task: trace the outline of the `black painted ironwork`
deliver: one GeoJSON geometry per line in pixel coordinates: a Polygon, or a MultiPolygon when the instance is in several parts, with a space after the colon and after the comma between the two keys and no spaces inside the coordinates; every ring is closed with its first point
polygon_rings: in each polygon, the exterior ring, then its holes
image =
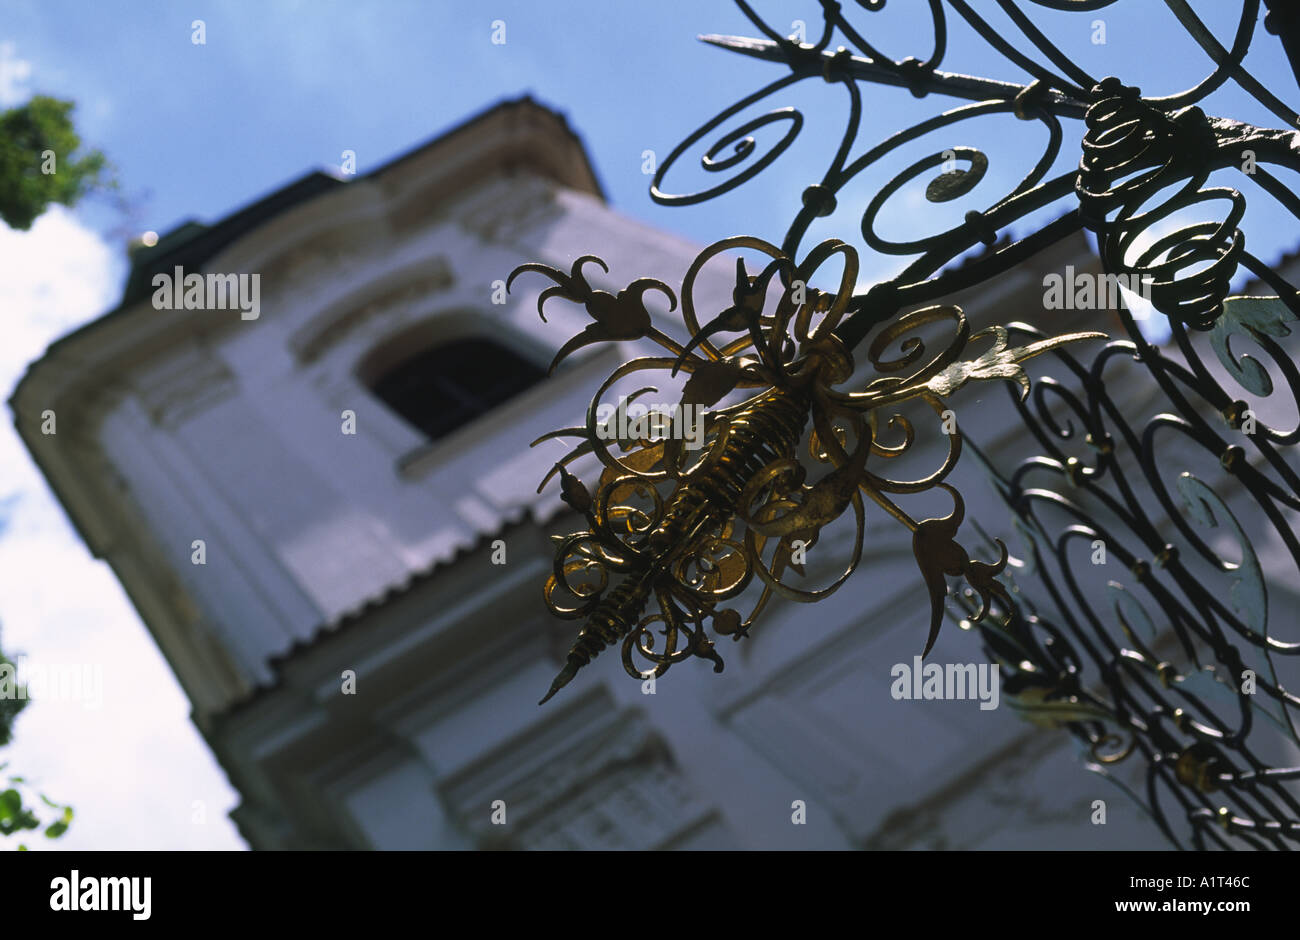
{"type": "MultiPolygon", "coordinates": [[[[1287,513],[1300,513],[1300,420],[1265,422],[1263,405],[1283,400],[1300,408],[1300,368],[1285,342],[1300,311],[1300,294],[1281,272],[1246,250],[1243,193],[1209,180],[1218,170],[1242,170],[1291,217],[1300,218],[1300,201],[1285,182],[1285,172],[1300,170],[1297,113],[1243,65],[1252,46],[1281,42],[1300,81],[1300,22],[1289,0],[1269,0],[1263,37],[1260,0],[1242,0],[1233,35],[1220,41],[1184,0],[1164,0],[1167,8],[1214,65],[1207,75],[1181,93],[1146,97],[1117,78],[1092,76],[1036,27],[1031,9],[1088,13],[1118,5],[1118,0],[998,0],[997,6],[1021,33],[1013,42],[965,0],[927,0],[932,28],[921,57],[892,60],[870,43],[871,17],[885,0],[822,1],[815,42],[797,42],[769,24],[744,0],[735,0],[761,37],[707,36],[707,43],[782,68],[782,76],[726,108],[687,137],[657,169],[650,195],[664,205],[686,205],[714,198],[754,179],[791,147],[807,122],[799,109],[781,106],[733,125],[744,113],[804,81],[842,86],[849,102],[844,130],[810,183],[779,248],[793,259],[815,220],[833,213],[850,182],[915,140],[992,115],[1012,114],[1047,131],[1044,152],[1013,189],[946,230],[906,242],[887,239],[877,225],[891,197],[920,180],[933,203],[967,196],[987,174],[990,156],[969,146],[930,154],[900,171],[866,203],[859,228],[871,251],[913,258],[899,274],[854,294],[834,333],[848,350],[919,305],[980,285],[1086,228],[1095,234],[1104,271],[1150,284],[1150,304],[1170,321],[1171,343],[1157,344],[1143,334],[1134,300],[1117,313],[1128,336],[1088,350],[1055,349],[1055,374],[1039,379],[1030,400],[1012,397],[1039,453],[1010,468],[977,448],[1023,537],[1024,552],[1007,571],[1014,585],[978,626],[990,655],[1003,666],[1005,695],[1032,720],[1066,729],[1087,743],[1090,768],[1107,775],[1119,762],[1144,760],[1145,788],[1131,792],[1175,845],[1202,848],[1294,848],[1300,840],[1300,740],[1295,719],[1300,642],[1294,623],[1271,623],[1261,552],[1289,585],[1300,585],[1300,544],[1287,513]],[[878,85],[961,102],[854,155],[863,131],[863,96],[878,85]],[[1019,85],[943,71],[950,17],[957,17],[1032,80],[1019,85]],[[1198,104],[1230,81],[1282,124],[1271,129],[1204,113],[1198,104]],[[673,193],[666,184],[689,153],[718,181],[697,192],[673,193]],[[1063,121],[1084,121],[1078,168],[1050,175],[1063,147],[1063,121]],[[1074,195],[1068,210],[1026,234],[1010,235],[1010,226],[1074,195]],[[1111,557],[1101,593],[1081,573],[1099,544],[1111,557]],[[1273,362],[1272,372],[1239,348],[1249,342],[1273,362]],[[1184,211],[1200,207],[1213,218],[1186,223],[1184,211]],[[1136,387],[1149,398],[1140,409],[1130,398],[1136,387]],[[1244,275],[1249,293],[1231,294],[1244,275]]],[[[1044,335],[1021,324],[1011,334],[1022,345],[1044,335]]]]}

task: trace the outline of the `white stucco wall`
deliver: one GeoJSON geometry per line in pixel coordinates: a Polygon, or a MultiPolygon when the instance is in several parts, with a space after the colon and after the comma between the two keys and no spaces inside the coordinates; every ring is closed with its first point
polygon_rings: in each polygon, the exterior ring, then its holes
{"type": "MultiPolygon", "coordinates": [[[[431,448],[365,388],[354,372],[367,354],[421,323],[432,337],[482,332],[546,364],[555,348],[587,322],[584,313],[555,302],[543,324],[534,309],[542,278],[522,279],[506,304],[492,304],[493,285],[524,259],[567,268],[579,254],[599,253],[612,273],[587,268],[595,286],[615,290],[644,275],[677,285],[698,248],[613,213],[596,199],[525,174],[488,183],[442,206],[423,224],[397,234],[378,222],[384,196],[343,195],[300,224],[338,226],[340,212],[371,218],[364,237],[329,254],[267,269],[260,318],[171,349],[134,373],[97,435],[161,557],[195,608],[195,624],[260,694],[222,721],[212,740],[246,799],[239,821],[259,846],[751,848],[1163,848],[1159,834],[1117,790],[1082,769],[1065,734],[1032,729],[1003,708],[985,713],[976,702],[894,701],[889,669],[921,652],[928,610],[906,530],[874,513],[862,568],[841,592],[813,608],[778,601],[749,641],[719,644],[728,666],[720,676],[699,660],[677,666],[647,696],[608,651],[543,710],[534,705],[578,625],[547,619],[538,596],[550,559],[546,524],[560,509],[553,487],[539,498],[534,487],[563,447],[530,453],[526,443],[551,428],[577,423],[594,388],[627,349],[588,349],[560,374],[431,448]],[[503,537],[511,560],[494,568],[481,542],[503,537]],[[358,694],[338,694],[343,670],[356,672],[358,694]],[[207,564],[190,564],[192,540],[206,541],[207,564]],[[1090,821],[1097,798],[1110,806],[1107,826],[1090,821]],[[345,408],[356,413],[357,435],[340,433],[345,408]],[[492,824],[496,800],[504,801],[507,822],[492,824]],[[806,824],[791,822],[797,800],[806,806],[806,824]]],[[[964,433],[1002,454],[1025,449],[1000,388],[966,389],[953,400],[964,433]]],[[[1033,277],[1015,272],[998,281],[971,316],[1006,322],[1039,290],[1033,277]]],[[[967,497],[967,517],[1005,522],[1005,514],[968,460],[953,477],[967,497]]],[[[270,235],[240,242],[208,265],[213,270],[255,270],[280,249],[270,235]]],[[[977,636],[948,624],[931,658],[939,662],[983,662],[977,636]]],[[[823,538],[809,568],[828,571],[849,554],[843,535],[823,538]]],[[[730,281],[722,270],[704,286],[715,310],[729,305],[730,281]]],[[[664,315],[663,328],[681,337],[680,320],[664,315]]],[[[966,547],[988,558],[972,531],[966,547]]]]}

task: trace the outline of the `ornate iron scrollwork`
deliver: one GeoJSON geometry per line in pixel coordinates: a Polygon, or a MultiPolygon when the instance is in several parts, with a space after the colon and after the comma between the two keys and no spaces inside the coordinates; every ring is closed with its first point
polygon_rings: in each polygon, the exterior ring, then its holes
{"type": "MultiPolygon", "coordinates": [[[[586,303],[595,323],[562,350],[597,339],[650,337],[669,355],[625,364],[615,378],[649,367],[691,373],[683,401],[716,402],[733,389],[759,389],[749,400],[711,413],[706,455],[690,464],[672,444],[624,439],[621,459],[602,444],[592,405],[585,427],[566,429],[605,465],[594,498],[560,467],[566,499],[588,519],[588,530],[562,540],[547,599],[560,614],[588,621],[552,693],[604,646],[622,639],[629,673],[634,651],[662,670],[692,654],[718,658],[705,629],[739,638],[754,621],[725,605],[752,578],[788,597],[789,546],[852,507],[859,525],[849,571],[859,560],[864,496],[910,527],[937,618],[947,575],[965,574],[970,585],[957,599],[1004,671],[1007,698],[1030,721],[1067,729],[1085,743],[1091,768],[1105,774],[1141,755],[1147,787],[1133,794],[1176,845],[1293,848],[1300,840],[1300,739],[1294,719],[1299,643],[1270,622],[1265,564],[1288,563],[1290,582],[1300,584],[1300,542],[1290,522],[1300,510],[1300,476],[1291,449],[1300,439],[1300,419],[1265,421],[1252,405],[1274,396],[1300,408],[1300,370],[1284,343],[1300,313],[1296,287],[1245,247],[1245,195],[1210,178],[1248,159],[1254,184],[1295,219],[1300,201],[1276,171],[1300,171],[1298,113],[1245,69],[1261,12],[1259,0],[1242,0],[1231,38],[1222,43],[1184,0],[1165,0],[1165,7],[1214,65],[1198,82],[1171,95],[1149,96],[1113,77],[1094,77],[1040,31],[1026,9],[1093,12],[1119,0],[998,0],[1020,37],[1020,46],[963,0],[927,0],[931,30],[920,57],[892,60],[869,41],[871,18],[885,0],[820,1],[822,22],[804,43],[785,36],[736,0],[763,38],[704,36],[712,45],[785,68],[782,77],[726,108],[686,137],[656,169],[650,196],[667,206],[701,203],[752,181],[789,151],[808,123],[798,109],[784,105],[743,117],[803,81],[842,88],[848,104],[844,130],[805,189],[780,246],[734,238],[706,249],[683,283],[682,306],[690,341],[683,347],[654,329],[639,297],[652,287],[677,300],[665,284],[637,282],[616,297],[591,290],[580,276],[529,265],[558,281],[546,294],[586,303]],[[888,500],[900,484],[868,470],[868,458],[890,455],[877,436],[883,410],[901,398],[935,402],[968,379],[1016,378],[1011,398],[1040,452],[1010,469],[966,440],[989,470],[1027,547],[1019,559],[998,543],[996,564],[973,562],[955,540],[962,500],[944,479],[961,445],[957,436],[941,469],[919,484],[952,494],[952,516],[917,523],[888,500]],[[859,230],[870,251],[912,259],[896,276],[795,302],[791,289],[834,253],[857,264],[849,245],[824,241],[796,263],[812,223],[835,212],[850,183],[932,132],[957,133],[993,115],[1011,115],[1046,134],[1042,153],[1010,190],[922,238],[891,239],[878,224],[899,192],[920,180],[931,204],[966,198],[989,176],[990,157],[972,146],[951,147],[910,162],[864,202],[859,230]],[[967,341],[964,317],[943,299],[986,282],[1086,228],[1095,234],[1103,270],[1150,284],[1149,307],[1168,318],[1171,342],[1157,345],[1141,331],[1135,297],[1116,312],[1125,333],[1083,360],[1078,347],[1019,323],[985,332],[994,347],[982,357],[959,360],[967,341]],[[855,153],[863,122],[863,88],[876,84],[963,102],[855,153]],[[702,328],[687,297],[700,265],[724,250],[757,250],[771,260],[756,279],[739,269],[733,307],[702,328]],[[951,15],[1031,78],[1021,85],[944,71],[951,15]],[[1269,129],[1204,113],[1200,104],[1229,82],[1282,123],[1269,129]],[[918,340],[898,361],[880,357],[915,324],[950,318],[958,340],[925,365],[918,340]],[[1126,573],[1093,593],[1071,553],[1101,542],[1126,573]],[[855,394],[837,389],[853,371],[852,351],[874,334],[866,357],[882,375],[855,394]],[[669,183],[688,153],[701,153],[699,169],[717,180],[695,192],[674,192],[669,183]],[[1077,167],[1052,175],[1065,140],[1061,122],[1082,119],[1082,152],[1077,167]],[[831,468],[810,486],[792,452],[810,415],[812,456],[831,468]],[[1049,350],[1058,376],[1038,379],[1031,397],[1019,361],[1049,350]],[[1008,227],[1074,197],[1059,216],[1013,237],[1008,227]],[[773,314],[759,302],[775,278],[783,290],[773,314]],[[1112,389],[1142,390],[1147,414],[1112,389]],[[1273,360],[1274,370],[1240,350],[1248,342],[1273,360]],[[721,347],[710,340],[718,331],[742,334],[721,347]],[[652,627],[660,623],[668,643],[655,651],[652,627]],[[671,496],[651,495],[663,481],[676,485],[671,496]],[[1190,208],[1212,217],[1185,222],[1190,208]],[[651,595],[660,613],[642,616],[651,595]],[[1271,539],[1267,559],[1254,542],[1271,539]]],[[[1300,79],[1300,20],[1271,0],[1266,27],[1280,38],[1300,79]]]]}

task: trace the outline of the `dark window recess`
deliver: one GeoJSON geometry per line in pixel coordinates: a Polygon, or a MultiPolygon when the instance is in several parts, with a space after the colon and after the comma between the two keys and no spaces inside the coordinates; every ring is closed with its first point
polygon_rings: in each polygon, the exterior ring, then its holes
{"type": "Polygon", "coordinates": [[[372,385],[373,390],[388,406],[432,440],[446,436],[538,382],[545,375],[542,369],[492,340],[476,338],[457,341],[426,350],[404,360],[380,376],[372,385]]]}

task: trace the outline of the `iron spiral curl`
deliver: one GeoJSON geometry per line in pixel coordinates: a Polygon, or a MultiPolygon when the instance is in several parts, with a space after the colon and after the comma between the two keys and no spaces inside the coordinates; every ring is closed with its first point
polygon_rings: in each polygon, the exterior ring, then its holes
{"type": "Polygon", "coordinates": [[[1149,288],[1151,302],[1162,312],[1197,330],[1210,329],[1221,314],[1231,279],[1240,262],[1246,240],[1238,226],[1246,206],[1240,192],[1222,187],[1202,188],[1216,162],[1219,142],[1203,111],[1194,105],[1169,114],[1142,100],[1139,90],[1111,77],[1092,87],[1094,102],[1086,113],[1082,156],[1076,184],[1082,222],[1098,235],[1101,258],[1108,273],[1134,275],[1149,288]],[[1173,232],[1158,233],[1183,210],[1225,201],[1229,208],[1221,219],[1179,225],[1173,232]],[[1141,241],[1155,236],[1148,245],[1141,241]]]}

